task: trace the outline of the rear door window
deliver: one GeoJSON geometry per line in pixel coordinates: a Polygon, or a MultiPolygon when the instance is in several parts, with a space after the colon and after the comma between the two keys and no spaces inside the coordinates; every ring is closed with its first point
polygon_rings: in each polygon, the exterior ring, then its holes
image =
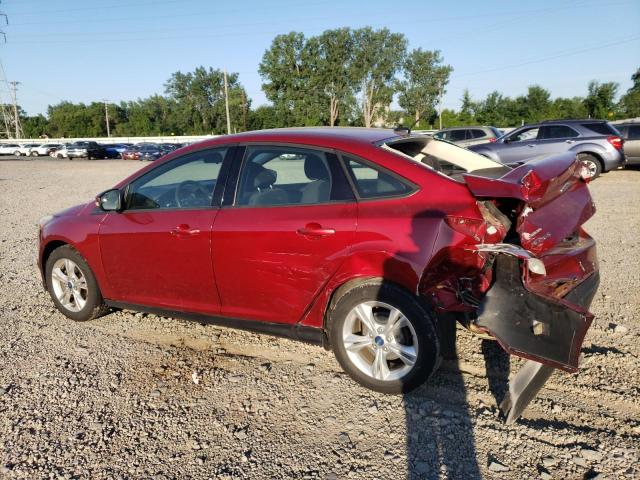
{"type": "Polygon", "coordinates": [[[248,146],[241,172],[236,205],[259,207],[281,205],[306,205],[321,204],[337,201],[353,200],[353,194],[335,154],[308,148],[277,146],[248,146]]]}
{"type": "Polygon", "coordinates": [[[571,138],[579,136],[578,132],[568,126],[564,125],[548,125],[540,128],[540,131],[538,135],[538,139],[558,139],[571,138]]]}
{"type": "Polygon", "coordinates": [[[640,138],[640,125],[633,125],[628,127],[628,139],[631,140],[639,140],[640,138]]]}
{"type": "Polygon", "coordinates": [[[449,140],[454,141],[461,141],[465,140],[466,136],[466,129],[461,129],[459,130],[453,130],[449,132],[450,136],[449,135],[449,140]]]}
{"type": "Polygon", "coordinates": [[[470,138],[475,139],[477,139],[485,137],[486,135],[484,131],[479,129],[471,129],[469,130],[470,136],[470,138]]]}

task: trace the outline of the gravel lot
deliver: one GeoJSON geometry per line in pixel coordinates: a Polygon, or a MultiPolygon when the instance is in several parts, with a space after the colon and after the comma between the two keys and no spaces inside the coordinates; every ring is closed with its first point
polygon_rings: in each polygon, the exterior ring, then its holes
{"type": "Polygon", "coordinates": [[[86,200],[143,165],[139,162],[109,161],[60,161],[43,159],[0,161],[0,478],[390,478],[494,478],[517,479],[639,478],[640,420],[640,252],[640,170],[613,171],[594,182],[591,187],[599,211],[586,227],[599,243],[602,283],[591,309],[597,316],[584,345],[581,372],[575,375],[555,373],[519,422],[507,427],[499,417],[495,397],[502,395],[510,371],[515,372],[520,361],[503,356],[492,342],[483,341],[463,331],[458,332],[459,362],[446,362],[428,385],[406,396],[386,396],[363,389],[342,373],[331,353],[316,347],[281,339],[129,312],[117,312],[88,323],[74,323],[58,313],[42,288],[36,266],[37,220],[42,216],[86,200]]]}

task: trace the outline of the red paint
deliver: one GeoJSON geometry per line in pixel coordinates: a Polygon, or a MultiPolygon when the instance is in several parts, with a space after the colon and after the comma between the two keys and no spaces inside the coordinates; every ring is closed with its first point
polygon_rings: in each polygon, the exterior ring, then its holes
{"type": "Polygon", "coordinates": [[[595,211],[585,182],[580,178],[580,165],[571,154],[533,161],[513,170],[499,180],[466,175],[464,183],[451,180],[419,164],[376,146],[375,142],[396,135],[387,129],[289,129],[246,133],[216,138],[176,150],[117,184],[120,189],[148,171],[191,151],[217,146],[250,143],[282,143],[334,149],[372,161],[409,180],[419,188],[408,197],[301,206],[199,208],[193,210],[137,211],[105,214],[90,204],[62,213],[44,226],[41,233],[39,265],[50,241],[70,243],[86,258],[97,278],[104,297],[112,300],[233,317],[322,327],[330,296],[340,285],[357,278],[382,277],[426,298],[438,311],[474,311],[460,294],[468,293],[479,299],[491,286],[492,268],[484,268],[488,255],[465,248],[480,243],[501,243],[507,232],[503,225],[492,220],[477,199],[512,200],[518,204],[517,230],[523,247],[544,261],[547,276],[526,275],[527,288],[543,295],[560,298],[598,268],[594,242],[580,227],[595,211]],[[577,235],[573,243],[566,238],[577,235]]]}

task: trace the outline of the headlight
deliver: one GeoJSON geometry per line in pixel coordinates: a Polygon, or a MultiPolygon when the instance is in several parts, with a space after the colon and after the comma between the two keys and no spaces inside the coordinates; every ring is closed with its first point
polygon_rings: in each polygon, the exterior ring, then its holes
{"type": "Polygon", "coordinates": [[[54,216],[52,215],[46,215],[48,216],[41,217],[38,222],[39,227],[41,228],[54,218],[54,216]]]}

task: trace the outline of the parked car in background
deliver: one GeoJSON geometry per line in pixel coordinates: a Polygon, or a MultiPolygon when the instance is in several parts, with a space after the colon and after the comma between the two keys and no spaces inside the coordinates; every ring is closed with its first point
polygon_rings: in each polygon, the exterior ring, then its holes
{"type": "Polygon", "coordinates": [[[137,150],[138,156],[138,160],[145,160],[152,161],[156,160],[161,157],[167,152],[162,150],[159,145],[155,144],[141,144],[137,150]]]}
{"type": "Polygon", "coordinates": [[[640,123],[629,123],[627,124],[617,124],[615,126],[620,132],[624,140],[624,150],[627,162],[629,164],[635,165],[640,164],[640,123]]]}
{"type": "Polygon", "coordinates": [[[163,153],[164,154],[169,153],[179,148],[180,146],[179,144],[171,143],[160,143],[162,144],[158,144],[158,146],[163,153]]]}
{"type": "Polygon", "coordinates": [[[439,365],[438,322],[452,322],[451,314],[472,332],[492,335],[507,352],[529,359],[515,376],[502,405],[509,423],[515,420],[556,368],[576,372],[583,339],[594,317],[587,311],[598,286],[599,273],[595,242],[582,227],[595,211],[580,161],[568,153],[538,158],[523,166],[511,168],[444,141],[425,136],[402,135],[387,129],[309,128],[249,132],[210,139],[172,153],[118,183],[91,201],[40,220],[38,263],[43,283],[57,309],[72,320],[86,321],[108,313],[110,307],[145,311],[278,335],[320,344],[333,351],[344,370],[362,385],[383,393],[406,393],[426,381],[439,365]]]}
{"type": "Polygon", "coordinates": [[[46,143],[30,149],[29,155],[34,157],[41,156],[47,156],[53,151],[62,146],[58,143],[46,143]]]}
{"type": "Polygon", "coordinates": [[[129,148],[129,145],[123,144],[107,144],[103,145],[105,149],[107,158],[122,158],[122,154],[129,148]]]}
{"type": "Polygon", "coordinates": [[[106,151],[104,147],[94,141],[81,141],[72,143],[67,149],[67,158],[72,159],[72,158],[103,159],[107,157],[106,151]]]}
{"type": "Polygon", "coordinates": [[[538,156],[567,152],[571,152],[584,162],[591,178],[595,178],[601,174],[624,165],[625,159],[621,134],[609,122],[598,120],[587,119],[585,120],[556,120],[527,125],[518,128],[492,143],[469,146],[470,150],[507,165],[520,165],[538,156]]]}
{"type": "Polygon", "coordinates": [[[58,148],[51,150],[49,154],[52,158],[56,158],[60,159],[64,158],[68,158],[67,148],[72,144],[66,143],[65,144],[61,144],[58,148]]]}
{"type": "Polygon", "coordinates": [[[140,158],[138,151],[140,146],[134,145],[128,147],[125,151],[121,153],[121,158],[125,160],[139,160],[140,158]]]}
{"type": "Polygon", "coordinates": [[[436,138],[449,141],[458,145],[465,147],[478,144],[490,142],[494,142],[503,135],[503,132],[492,126],[467,126],[465,127],[453,127],[444,129],[437,132],[433,135],[436,138]]]}
{"type": "Polygon", "coordinates": [[[32,149],[40,146],[42,144],[34,143],[30,143],[26,144],[21,144],[14,150],[13,155],[16,156],[29,156],[32,149]]]}
{"type": "Polygon", "coordinates": [[[21,147],[21,145],[16,143],[3,143],[5,144],[0,144],[0,155],[14,155],[16,151],[18,151],[21,147]]]}

